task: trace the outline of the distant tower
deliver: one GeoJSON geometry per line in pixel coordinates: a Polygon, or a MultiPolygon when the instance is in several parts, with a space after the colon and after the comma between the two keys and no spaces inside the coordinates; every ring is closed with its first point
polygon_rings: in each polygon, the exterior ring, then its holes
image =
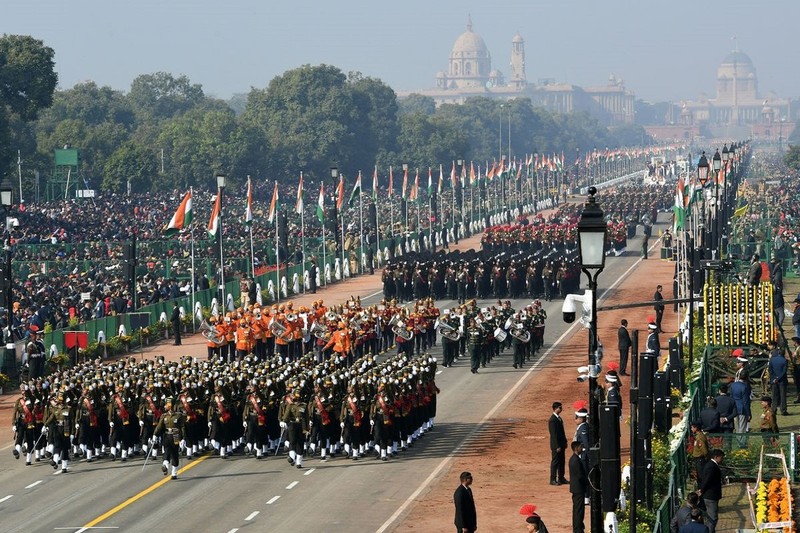
{"type": "Polygon", "coordinates": [[[467,24],[466,31],[457,38],[450,53],[448,72],[443,76],[437,76],[437,84],[446,84],[448,88],[470,88],[485,87],[490,80],[491,64],[491,56],[481,36],[473,31],[471,17],[470,17],[467,24]]]}
{"type": "Polygon", "coordinates": [[[522,90],[527,84],[525,69],[525,61],[524,40],[518,32],[512,39],[511,68],[511,73],[509,81],[509,85],[516,90],[522,90]]]}

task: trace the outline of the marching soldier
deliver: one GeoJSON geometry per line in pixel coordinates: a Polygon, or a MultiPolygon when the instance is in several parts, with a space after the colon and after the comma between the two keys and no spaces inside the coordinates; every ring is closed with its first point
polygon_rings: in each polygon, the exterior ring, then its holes
{"type": "Polygon", "coordinates": [[[247,318],[241,318],[235,333],[236,359],[240,361],[252,352],[252,330],[248,321],[247,318]]]}
{"type": "Polygon", "coordinates": [[[231,451],[231,437],[230,424],[232,417],[232,400],[227,396],[227,392],[223,388],[223,381],[219,378],[214,384],[214,392],[208,403],[207,416],[209,431],[209,437],[215,450],[217,450],[221,458],[225,459],[231,451]]]}
{"type": "Polygon", "coordinates": [[[254,379],[247,387],[247,397],[244,404],[243,419],[243,426],[246,430],[245,435],[246,449],[248,454],[253,452],[258,460],[262,459],[263,455],[267,453],[268,447],[267,416],[264,403],[261,396],[257,390],[257,383],[254,379]]]}
{"type": "Polygon", "coordinates": [[[78,400],[76,407],[75,419],[80,428],[78,432],[80,447],[88,462],[91,463],[99,453],[100,449],[100,410],[94,394],[88,383],[83,387],[83,394],[78,400]]]}
{"type": "Polygon", "coordinates": [[[21,392],[20,397],[16,400],[12,420],[12,424],[15,435],[15,444],[12,453],[17,460],[23,451],[22,443],[25,443],[26,461],[26,465],[31,465],[35,438],[35,420],[33,410],[33,398],[26,386],[21,392]]]}
{"type": "Polygon", "coordinates": [[[203,422],[203,414],[200,408],[198,399],[194,397],[192,388],[190,386],[188,381],[183,382],[183,389],[179,395],[177,401],[184,414],[185,419],[184,428],[184,439],[186,443],[186,453],[187,459],[191,460],[198,452],[203,440],[203,430],[206,426],[203,422]]]}
{"type": "Polygon", "coordinates": [[[372,435],[375,446],[377,457],[384,461],[388,460],[388,452],[391,435],[390,431],[392,423],[392,418],[394,410],[393,399],[384,381],[381,381],[378,385],[377,392],[370,406],[370,423],[372,427],[372,435]]]}
{"type": "Polygon", "coordinates": [[[286,437],[289,442],[289,454],[288,459],[289,463],[299,468],[303,467],[303,459],[306,437],[309,431],[309,412],[306,403],[302,402],[301,397],[301,391],[298,383],[294,383],[292,389],[284,398],[279,415],[281,426],[286,432],[286,437]]]}
{"type": "Polygon", "coordinates": [[[471,373],[476,374],[481,363],[481,359],[485,360],[485,354],[481,353],[485,350],[485,339],[487,335],[486,331],[482,324],[478,324],[477,319],[474,317],[469,319],[468,334],[468,339],[471,367],[471,373]]]}
{"type": "Polygon", "coordinates": [[[160,417],[153,436],[150,440],[150,447],[154,446],[154,439],[161,437],[161,441],[164,449],[164,458],[162,464],[162,471],[164,475],[168,474],[170,464],[171,466],[171,479],[177,479],[179,460],[179,453],[185,446],[184,436],[185,430],[185,419],[184,414],[179,411],[173,409],[173,398],[167,398],[165,401],[165,411],[160,417]]]}
{"type": "Polygon", "coordinates": [[[126,462],[129,455],[133,452],[134,439],[133,430],[135,422],[132,403],[126,383],[118,382],[116,392],[112,397],[108,407],[108,419],[111,432],[110,440],[112,461],[116,461],[118,452],[120,452],[122,462],[126,462]]]}
{"type": "MultiPolygon", "coordinates": [[[[56,470],[60,462],[62,473],[67,473],[70,459],[69,452],[71,441],[74,436],[73,431],[74,418],[72,409],[65,403],[65,395],[63,391],[59,391],[56,395],[55,405],[49,407],[44,419],[45,432],[52,432],[53,444],[53,454],[51,462],[51,466],[56,470]]],[[[75,430],[79,426],[75,423],[75,430]]]]}
{"type": "Polygon", "coordinates": [[[327,384],[316,383],[313,396],[309,402],[308,409],[310,416],[309,427],[310,425],[309,446],[312,454],[314,453],[318,445],[320,449],[321,460],[326,462],[328,449],[333,450],[333,432],[335,420],[333,411],[334,411],[333,399],[332,395],[326,394],[327,384]]]}
{"type": "MultiPolygon", "coordinates": [[[[140,442],[145,454],[151,452],[148,446],[156,426],[161,418],[162,412],[161,402],[155,390],[153,381],[149,381],[146,386],[144,393],[140,399],[137,414],[139,419],[140,433],[140,442]]],[[[152,452],[153,457],[157,457],[157,449],[153,449],[152,452]]]]}
{"type": "Polygon", "coordinates": [[[359,459],[359,448],[364,446],[361,437],[361,427],[364,415],[364,408],[366,407],[361,400],[355,385],[348,385],[347,394],[342,403],[340,411],[340,425],[342,429],[342,438],[345,454],[349,455],[352,449],[352,459],[355,460],[359,459]]]}

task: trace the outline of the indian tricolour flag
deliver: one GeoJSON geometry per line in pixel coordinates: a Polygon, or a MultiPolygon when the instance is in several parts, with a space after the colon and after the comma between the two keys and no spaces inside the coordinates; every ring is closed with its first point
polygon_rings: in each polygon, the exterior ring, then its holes
{"type": "Polygon", "coordinates": [[[297,192],[297,196],[295,212],[300,215],[303,211],[303,176],[301,171],[300,178],[297,192]]]}
{"type": "Polygon", "coordinates": [[[193,214],[192,211],[192,195],[190,190],[185,195],[176,212],[173,216],[170,221],[163,229],[164,232],[168,234],[176,233],[188,227],[191,223],[193,214]]]}
{"type": "Polygon", "coordinates": [[[318,200],[316,208],[316,213],[317,217],[322,224],[324,220],[324,184],[320,184],[320,190],[318,200]]]}
{"type": "Polygon", "coordinates": [[[268,222],[273,223],[276,219],[276,215],[278,208],[278,184],[276,180],[274,187],[273,195],[271,201],[269,209],[268,222]]]}
{"type": "Polygon", "coordinates": [[[251,179],[248,175],[247,190],[247,198],[245,214],[245,225],[251,226],[253,220],[252,199],[252,186],[251,179]]]}
{"type": "Polygon", "coordinates": [[[676,232],[683,229],[685,224],[685,208],[684,181],[683,175],[681,176],[678,181],[675,194],[674,203],[674,229],[676,232]]]}
{"type": "Polygon", "coordinates": [[[354,187],[349,198],[348,205],[352,206],[356,199],[360,198],[361,190],[361,171],[359,171],[354,187]]]}
{"type": "Polygon", "coordinates": [[[219,225],[219,220],[221,208],[221,197],[218,193],[211,215],[207,229],[208,232],[211,237],[216,237],[218,233],[219,225]]]}

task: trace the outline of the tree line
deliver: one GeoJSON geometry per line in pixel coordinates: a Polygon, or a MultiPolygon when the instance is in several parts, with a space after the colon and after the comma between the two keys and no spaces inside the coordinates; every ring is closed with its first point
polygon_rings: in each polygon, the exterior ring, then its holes
{"type": "Polygon", "coordinates": [[[464,104],[435,106],[433,99],[418,94],[399,100],[393,89],[380,80],[354,71],[346,74],[333,65],[303,65],[275,77],[265,88],[252,88],[246,95],[237,95],[227,101],[205,94],[202,86],[181,75],[159,72],[137,76],[126,93],[89,81],[58,91],[53,50],[31,36],[0,36],[0,167],[8,177],[17,178],[18,154],[22,161],[23,186],[29,193],[35,187],[33,173],[38,169],[43,181],[53,172],[53,150],[67,146],[80,150],[82,176],[92,188],[108,193],[140,192],[213,187],[214,173],[227,173],[235,183],[243,183],[248,175],[257,180],[296,180],[301,170],[310,180],[327,178],[333,165],[352,175],[359,169],[369,173],[375,164],[383,169],[405,163],[422,168],[456,160],[490,162],[499,158],[501,149],[510,159],[523,157],[526,153],[563,154],[568,165],[588,150],[638,145],[645,136],[640,125],[610,130],[586,113],[558,114],[533,106],[527,97],[504,102],[483,97],[468,99],[464,104]]]}

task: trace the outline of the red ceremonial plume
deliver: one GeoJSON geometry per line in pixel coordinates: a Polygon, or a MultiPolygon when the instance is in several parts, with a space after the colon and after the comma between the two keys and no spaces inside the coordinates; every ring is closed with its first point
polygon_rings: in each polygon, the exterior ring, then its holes
{"type": "Polygon", "coordinates": [[[536,513],[535,512],[537,508],[537,506],[533,504],[526,504],[521,507],[520,511],[520,515],[531,516],[536,513]]]}
{"type": "Polygon", "coordinates": [[[588,400],[578,400],[573,403],[573,408],[577,411],[581,409],[585,409],[588,408],[588,400]]]}
{"type": "Polygon", "coordinates": [[[615,362],[609,362],[607,365],[608,370],[611,371],[618,371],[620,367],[619,363],[615,362]]]}
{"type": "Polygon", "coordinates": [[[655,323],[656,321],[655,316],[651,316],[653,315],[647,317],[647,322],[650,323],[655,323]]]}

